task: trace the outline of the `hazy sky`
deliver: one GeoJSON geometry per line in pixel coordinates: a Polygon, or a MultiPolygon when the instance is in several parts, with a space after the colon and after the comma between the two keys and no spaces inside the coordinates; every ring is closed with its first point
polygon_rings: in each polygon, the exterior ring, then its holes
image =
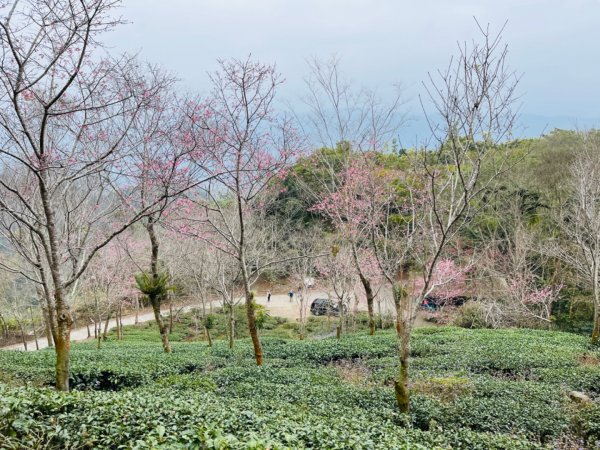
{"type": "Polygon", "coordinates": [[[522,113],[530,134],[535,134],[540,126],[589,126],[600,124],[600,0],[341,0],[125,0],[121,15],[132,24],[123,26],[109,37],[110,45],[119,50],[140,51],[142,58],[165,67],[177,74],[186,88],[205,92],[208,88],[206,72],[216,69],[216,58],[244,57],[251,53],[264,62],[274,62],[287,81],[281,95],[292,100],[301,92],[307,56],[327,57],[336,52],[342,59],[344,72],[358,83],[386,92],[391,84],[401,82],[410,113],[419,113],[417,95],[422,91],[420,82],[432,71],[445,67],[458,42],[478,36],[473,15],[483,24],[490,23],[495,30],[508,20],[504,38],[510,49],[509,61],[512,68],[523,75],[520,91],[523,95],[522,113]]]}

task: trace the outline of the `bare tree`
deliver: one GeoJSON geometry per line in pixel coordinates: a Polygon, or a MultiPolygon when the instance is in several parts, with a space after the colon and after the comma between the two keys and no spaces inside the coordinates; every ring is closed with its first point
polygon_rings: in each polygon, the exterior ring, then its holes
{"type": "Polygon", "coordinates": [[[486,245],[479,248],[478,253],[485,256],[478,258],[476,280],[477,295],[481,306],[486,315],[486,321],[493,326],[525,326],[534,327],[538,326],[549,327],[552,322],[552,306],[559,298],[562,285],[555,281],[556,273],[550,270],[553,256],[552,246],[535,225],[531,225],[524,221],[520,196],[513,196],[503,209],[504,219],[499,225],[495,233],[486,245]]]}
{"type": "MultiPolygon", "coordinates": [[[[300,122],[304,124],[304,130],[314,144],[334,148],[341,142],[348,142],[356,149],[363,152],[380,150],[391,141],[406,117],[400,112],[403,105],[400,86],[396,85],[392,94],[387,96],[385,102],[374,90],[361,86],[357,86],[345,77],[341,68],[341,57],[332,56],[326,60],[314,58],[307,61],[310,72],[305,79],[306,93],[302,100],[309,112],[300,122]]],[[[331,172],[333,178],[335,173],[331,172]]]]}
{"type": "Polygon", "coordinates": [[[292,260],[289,268],[292,280],[301,288],[297,294],[299,311],[299,332],[301,341],[305,336],[305,331],[308,308],[310,301],[310,288],[314,285],[314,281],[316,274],[316,260],[318,256],[323,254],[322,243],[324,238],[322,230],[315,226],[304,230],[292,230],[293,237],[290,241],[290,250],[293,255],[306,255],[306,257],[292,260]]]}
{"type": "Polygon", "coordinates": [[[227,253],[213,250],[211,258],[211,264],[206,275],[212,288],[221,298],[223,307],[223,311],[227,316],[227,329],[229,348],[233,348],[235,340],[235,307],[240,303],[241,299],[238,289],[241,279],[241,271],[237,260],[227,253]]]}
{"type": "Polygon", "coordinates": [[[322,277],[329,296],[333,296],[337,304],[337,309],[339,320],[336,330],[336,335],[338,340],[346,330],[346,319],[352,297],[354,292],[356,276],[356,270],[351,248],[346,247],[341,247],[333,243],[330,254],[326,258],[322,258],[317,261],[317,269],[322,277]]]}
{"type": "Polygon", "coordinates": [[[554,254],[560,258],[575,270],[591,289],[594,306],[594,321],[591,339],[593,344],[598,344],[600,337],[600,188],[600,147],[597,138],[591,133],[582,136],[583,147],[570,167],[570,185],[571,197],[565,206],[557,215],[556,221],[564,237],[564,244],[556,245],[554,254]]]}
{"type": "Polygon", "coordinates": [[[506,62],[508,51],[501,38],[502,29],[498,34],[491,34],[489,28],[480,28],[483,41],[460,45],[457,59],[452,59],[447,69],[430,78],[425,85],[433,112],[426,112],[437,148],[425,147],[416,156],[416,172],[425,186],[422,206],[423,219],[415,222],[420,237],[418,251],[412,252],[422,268],[422,285],[410,296],[399,289],[395,290],[399,306],[400,369],[395,384],[396,400],[402,413],[410,410],[409,374],[410,342],[417,308],[431,291],[448,280],[436,280],[438,263],[446,257],[445,252],[481,207],[481,195],[497,176],[508,169],[509,149],[503,144],[512,138],[511,132],[515,119],[515,90],[519,79],[508,69],[506,62]]]}

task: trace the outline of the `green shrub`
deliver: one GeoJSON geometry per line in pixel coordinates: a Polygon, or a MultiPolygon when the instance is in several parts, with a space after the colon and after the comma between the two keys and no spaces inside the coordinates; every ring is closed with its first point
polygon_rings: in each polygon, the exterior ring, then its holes
{"type": "MultiPolygon", "coordinates": [[[[131,333],[124,342],[109,340],[99,351],[93,342],[72,345],[72,393],[64,394],[39,386],[52,383],[54,356],[52,349],[36,352],[0,352],[4,384],[0,384],[0,434],[5,448],[39,448],[46,442],[49,448],[230,448],[433,449],[523,449],[549,447],[564,436],[574,436],[592,446],[599,438],[600,409],[597,403],[576,409],[565,393],[576,388],[594,397],[600,387],[600,366],[595,364],[600,352],[589,348],[587,337],[553,331],[469,329],[442,327],[416,329],[413,338],[411,376],[413,392],[411,417],[400,415],[396,407],[391,383],[398,371],[397,337],[393,331],[347,335],[340,338],[301,341],[263,336],[265,366],[255,366],[250,339],[242,339],[230,350],[226,341],[217,340],[210,349],[204,342],[173,342],[173,354],[164,354],[159,342],[147,340],[152,326],[131,333]]],[[[293,328],[285,322],[276,329],[280,331],[293,328]]]]}
{"type": "Polygon", "coordinates": [[[479,303],[472,301],[470,301],[457,308],[453,323],[457,326],[465,328],[489,328],[489,327],[485,319],[485,315],[479,303]]]}

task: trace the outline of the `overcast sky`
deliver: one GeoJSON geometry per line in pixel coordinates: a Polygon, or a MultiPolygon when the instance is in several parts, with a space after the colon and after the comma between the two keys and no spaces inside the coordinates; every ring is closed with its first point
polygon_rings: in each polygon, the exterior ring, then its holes
{"type": "Polygon", "coordinates": [[[509,62],[512,68],[523,75],[520,91],[523,95],[522,113],[527,135],[535,135],[546,124],[550,127],[600,126],[600,0],[276,0],[125,0],[121,14],[130,24],[121,27],[109,37],[109,44],[120,51],[140,51],[142,58],[167,68],[181,77],[184,88],[204,92],[208,89],[206,72],[216,69],[216,58],[244,57],[251,53],[263,62],[274,62],[287,81],[281,95],[292,100],[302,92],[302,78],[307,72],[305,59],[312,56],[325,58],[335,53],[341,57],[344,72],[359,84],[364,84],[383,93],[394,83],[402,83],[410,114],[419,114],[417,98],[428,72],[443,68],[456,50],[457,41],[466,41],[478,35],[473,15],[483,24],[490,23],[495,30],[508,20],[504,38],[509,45],[509,62]]]}

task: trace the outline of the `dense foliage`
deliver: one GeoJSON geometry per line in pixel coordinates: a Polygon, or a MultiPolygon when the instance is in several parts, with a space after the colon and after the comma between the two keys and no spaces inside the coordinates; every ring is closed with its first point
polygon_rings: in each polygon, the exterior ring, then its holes
{"type": "Polygon", "coordinates": [[[580,390],[592,397],[600,395],[600,351],[589,348],[585,337],[555,332],[516,330],[470,330],[451,328],[417,329],[413,345],[414,391],[410,424],[396,409],[389,384],[396,372],[396,336],[389,331],[372,337],[361,334],[345,336],[342,340],[328,339],[303,341],[263,338],[267,365],[261,368],[254,365],[250,341],[243,340],[231,351],[222,340],[209,349],[204,343],[173,342],[173,354],[163,354],[159,346],[144,339],[150,334],[142,329],[137,335],[126,331],[126,341],[110,341],[99,351],[90,343],[74,345],[71,384],[76,391],[63,394],[48,388],[53,379],[53,354],[50,350],[33,353],[0,352],[3,382],[0,387],[0,433],[5,437],[5,448],[38,448],[46,441],[54,448],[333,448],[408,448],[521,449],[551,446],[563,438],[591,447],[600,439],[600,403],[575,404],[568,397],[569,390],[580,390]]]}

